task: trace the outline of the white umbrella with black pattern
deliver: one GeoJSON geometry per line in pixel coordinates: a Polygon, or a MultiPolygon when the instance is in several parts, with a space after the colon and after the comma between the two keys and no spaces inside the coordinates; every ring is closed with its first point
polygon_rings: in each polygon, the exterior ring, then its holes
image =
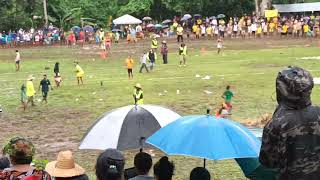
{"type": "Polygon", "coordinates": [[[94,123],[82,140],[79,149],[93,149],[104,150],[110,148],[114,148],[120,150],[127,150],[143,148],[144,140],[161,128],[181,117],[180,115],[169,109],[161,106],[151,105],[131,105],[116,109],[106,113],[94,123]]]}

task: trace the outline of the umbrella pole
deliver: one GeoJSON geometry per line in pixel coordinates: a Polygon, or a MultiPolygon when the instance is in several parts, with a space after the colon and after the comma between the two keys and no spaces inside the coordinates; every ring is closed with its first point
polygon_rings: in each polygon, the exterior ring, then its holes
{"type": "Polygon", "coordinates": [[[204,169],[206,166],[206,159],[204,159],[204,169]]]}

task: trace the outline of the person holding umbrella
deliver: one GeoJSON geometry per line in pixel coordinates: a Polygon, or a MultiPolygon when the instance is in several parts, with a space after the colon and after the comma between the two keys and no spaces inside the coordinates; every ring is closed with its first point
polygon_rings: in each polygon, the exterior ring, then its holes
{"type": "Polygon", "coordinates": [[[163,57],[163,64],[167,64],[168,62],[168,47],[166,41],[163,41],[162,44],[161,53],[163,57]]]}
{"type": "Polygon", "coordinates": [[[140,105],[144,104],[143,97],[143,93],[141,85],[138,83],[133,87],[135,88],[133,93],[133,97],[135,102],[135,105],[140,105]]]}

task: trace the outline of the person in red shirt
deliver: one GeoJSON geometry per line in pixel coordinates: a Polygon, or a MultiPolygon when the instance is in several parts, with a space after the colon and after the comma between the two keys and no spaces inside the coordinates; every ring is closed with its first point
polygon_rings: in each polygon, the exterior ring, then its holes
{"type": "Polygon", "coordinates": [[[84,31],[80,31],[78,41],[81,45],[83,48],[84,43],[85,35],[84,31]]]}
{"type": "Polygon", "coordinates": [[[71,32],[68,37],[68,46],[71,47],[71,46],[75,41],[75,36],[73,32],[71,32]]]}

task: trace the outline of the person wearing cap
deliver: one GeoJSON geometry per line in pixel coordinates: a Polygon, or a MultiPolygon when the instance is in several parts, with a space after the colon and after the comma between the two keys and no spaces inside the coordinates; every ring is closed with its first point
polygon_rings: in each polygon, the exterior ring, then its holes
{"type": "Polygon", "coordinates": [[[186,62],[187,50],[187,46],[183,43],[182,43],[179,49],[180,61],[180,68],[183,64],[183,66],[186,66],[186,62]]]}
{"type": "Polygon", "coordinates": [[[278,73],[276,80],[276,93],[278,105],[273,115],[272,120],[267,123],[263,130],[262,143],[259,159],[261,164],[266,167],[280,170],[279,180],[287,180],[294,179],[317,180],[320,176],[320,130],[320,108],[312,105],[310,98],[314,84],[312,75],[307,71],[301,68],[289,66],[278,73]]]}
{"type": "Polygon", "coordinates": [[[152,40],[151,43],[151,48],[155,53],[157,51],[158,45],[157,36],[155,35],[152,40]]]}
{"type": "Polygon", "coordinates": [[[46,165],[45,169],[51,176],[55,178],[55,180],[62,180],[66,179],[71,180],[87,180],[89,179],[87,175],[86,176],[85,171],[82,167],[75,163],[75,161],[73,155],[71,151],[62,151],[58,153],[58,155],[57,160],[50,162],[46,165]]]}
{"type": "Polygon", "coordinates": [[[28,99],[27,104],[31,102],[32,106],[36,105],[34,103],[34,97],[36,93],[35,89],[34,88],[33,82],[34,78],[33,75],[29,75],[29,76],[26,83],[26,94],[28,99]]]}
{"type": "Polygon", "coordinates": [[[168,62],[168,47],[166,41],[164,41],[162,42],[161,53],[163,57],[163,64],[167,64],[168,62]]]}
{"type": "Polygon", "coordinates": [[[84,72],[82,68],[80,66],[78,62],[76,62],[74,63],[75,67],[76,71],[75,70],[76,74],[78,85],[80,85],[80,80],[82,85],[83,85],[83,80],[84,72]]]}
{"type": "Polygon", "coordinates": [[[38,176],[42,180],[51,180],[51,176],[45,171],[37,169],[34,167],[29,165],[32,163],[33,158],[35,154],[35,148],[31,141],[28,140],[22,137],[14,137],[7,143],[3,149],[3,153],[4,155],[8,155],[11,163],[11,167],[7,168],[0,172],[0,179],[3,180],[12,180],[27,179],[27,177],[38,176]]]}
{"type": "Polygon", "coordinates": [[[43,100],[41,101],[45,101],[47,104],[47,98],[49,90],[49,86],[50,86],[52,91],[53,89],[50,82],[47,78],[47,75],[43,75],[43,78],[40,83],[39,88],[39,92],[41,87],[42,94],[43,96],[43,100]]]}
{"type": "Polygon", "coordinates": [[[97,159],[96,165],[95,168],[97,180],[120,180],[124,179],[124,170],[125,162],[124,157],[121,152],[115,149],[108,149],[101,153],[97,159]]]}
{"type": "Polygon", "coordinates": [[[143,98],[143,93],[141,85],[138,83],[134,86],[135,88],[133,94],[134,102],[135,100],[135,105],[142,105],[144,103],[143,98]]]}

